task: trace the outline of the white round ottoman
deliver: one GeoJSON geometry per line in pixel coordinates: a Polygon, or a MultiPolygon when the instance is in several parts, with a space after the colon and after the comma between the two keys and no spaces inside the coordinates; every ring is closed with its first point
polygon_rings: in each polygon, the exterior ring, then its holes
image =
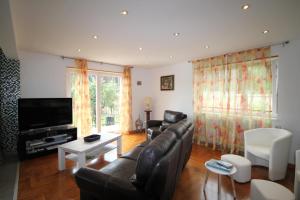
{"type": "Polygon", "coordinates": [[[274,182],[264,180],[254,179],[252,181],[251,179],[251,184],[250,199],[253,200],[295,200],[295,196],[294,195],[290,190],[279,184],[274,182]]]}
{"type": "Polygon", "coordinates": [[[251,178],[251,162],[247,159],[241,156],[232,154],[225,154],[221,156],[221,160],[226,161],[232,164],[237,168],[237,172],[233,175],[233,179],[238,182],[241,183],[249,182],[251,178]]]}

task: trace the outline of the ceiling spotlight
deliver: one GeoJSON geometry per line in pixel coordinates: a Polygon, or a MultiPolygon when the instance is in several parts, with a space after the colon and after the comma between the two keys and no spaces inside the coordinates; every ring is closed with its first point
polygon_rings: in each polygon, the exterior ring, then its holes
{"type": "Polygon", "coordinates": [[[96,35],[93,36],[94,39],[98,39],[98,36],[96,35]]]}
{"type": "Polygon", "coordinates": [[[128,11],[126,10],[124,10],[119,13],[122,15],[128,15],[128,11]]]}
{"type": "Polygon", "coordinates": [[[81,52],[81,49],[77,49],[78,52],[81,52]]]}
{"type": "Polygon", "coordinates": [[[264,29],[263,34],[265,34],[269,33],[269,30],[265,30],[264,29]]]}
{"type": "Polygon", "coordinates": [[[209,48],[209,45],[207,45],[203,46],[207,49],[209,48]]]}
{"type": "Polygon", "coordinates": [[[244,4],[241,8],[244,10],[246,10],[250,7],[249,4],[244,4]]]}
{"type": "Polygon", "coordinates": [[[144,49],[141,47],[139,47],[139,51],[142,51],[144,49]]]}
{"type": "Polygon", "coordinates": [[[177,37],[181,34],[178,32],[177,32],[172,34],[176,37],[177,37]]]}

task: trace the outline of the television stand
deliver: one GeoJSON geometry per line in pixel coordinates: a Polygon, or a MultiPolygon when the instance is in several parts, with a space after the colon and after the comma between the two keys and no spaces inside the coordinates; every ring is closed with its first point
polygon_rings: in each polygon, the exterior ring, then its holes
{"type": "Polygon", "coordinates": [[[19,133],[18,140],[18,146],[17,148],[20,161],[21,160],[32,158],[39,156],[45,155],[53,152],[57,152],[57,146],[77,139],[77,128],[70,126],[60,126],[58,127],[53,127],[41,129],[35,129],[27,131],[23,131],[19,133]]]}

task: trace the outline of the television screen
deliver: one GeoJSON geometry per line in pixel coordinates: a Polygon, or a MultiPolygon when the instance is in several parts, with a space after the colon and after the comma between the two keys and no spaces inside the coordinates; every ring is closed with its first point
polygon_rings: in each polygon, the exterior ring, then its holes
{"type": "Polygon", "coordinates": [[[61,125],[72,124],[72,98],[24,98],[18,100],[18,108],[19,126],[19,130],[22,131],[33,129],[48,127],[61,125]]]}

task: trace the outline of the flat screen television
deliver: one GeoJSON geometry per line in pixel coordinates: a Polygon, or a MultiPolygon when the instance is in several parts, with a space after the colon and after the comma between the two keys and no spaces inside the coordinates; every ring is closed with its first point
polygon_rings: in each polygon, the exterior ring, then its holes
{"type": "Polygon", "coordinates": [[[47,127],[63,125],[72,124],[72,98],[22,98],[18,100],[18,110],[19,130],[24,131],[32,129],[43,128],[47,127]]]}

